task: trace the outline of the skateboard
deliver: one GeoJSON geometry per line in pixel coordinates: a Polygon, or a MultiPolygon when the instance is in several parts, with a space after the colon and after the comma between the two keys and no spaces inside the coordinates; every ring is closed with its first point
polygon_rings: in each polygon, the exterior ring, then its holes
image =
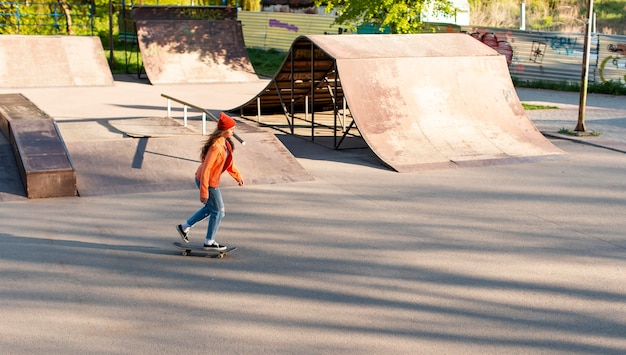
{"type": "Polygon", "coordinates": [[[194,253],[203,254],[208,257],[209,256],[215,258],[222,258],[232,251],[238,248],[231,246],[224,250],[205,250],[202,245],[192,244],[185,244],[178,242],[174,242],[173,244],[177,249],[182,250],[182,255],[185,256],[189,255],[193,252],[194,253]]]}

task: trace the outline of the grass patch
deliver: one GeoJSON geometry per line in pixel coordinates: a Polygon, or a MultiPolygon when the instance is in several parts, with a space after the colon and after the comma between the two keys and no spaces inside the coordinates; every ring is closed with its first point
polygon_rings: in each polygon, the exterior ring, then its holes
{"type": "MultiPolygon", "coordinates": [[[[564,81],[552,81],[530,80],[522,80],[518,78],[512,77],[512,80],[515,87],[529,88],[550,90],[572,92],[580,92],[580,87],[579,83],[576,83],[564,81]]],[[[602,83],[589,83],[587,93],[614,95],[626,95],[626,86],[620,82],[616,81],[607,81],[602,83]]]]}
{"type": "Polygon", "coordinates": [[[586,132],[573,131],[566,128],[561,128],[558,133],[572,136],[583,137],[587,137],[592,136],[596,137],[601,135],[601,133],[596,131],[586,132]]]}
{"type": "MultiPolygon", "coordinates": [[[[114,60],[113,67],[111,70],[113,74],[121,74],[125,73],[134,74],[138,73],[142,65],[141,55],[135,45],[135,52],[131,51],[133,45],[130,43],[126,44],[116,39],[114,42],[113,55],[114,60]]],[[[107,63],[110,63],[110,51],[109,44],[103,42],[104,50],[107,61],[107,63]]]]}
{"type": "MultiPolygon", "coordinates": [[[[256,73],[260,76],[273,77],[280,68],[288,53],[275,50],[264,50],[252,48],[247,48],[247,52],[251,63],[256,73]]],[[[124,73],[133,74],[138,73],[142,65],[141,54],[136,52],[131,52],[131,44],[126,44],[126,49],[123,42],[115,41],[113,54],[114,58],[114,65],[112,69],[112,74],[120,74],[124,73]]],[[[110,51],[107,47],[105,54],[108,62],[110,63],[110,51]]]]}
{"type": "Polygon", "coordinates": [[[288,53],[272,49],[270,50],[265,50],[253,48],[246,48],[247,52],[252,65],[254,68],[256,73],[261,76],[273,77],[280,68],[287,54],[288,53]]]}
{"type": "Polygon", "coordinates": [[[523,108],[526,110],[539,110],[554,109],[558,109],[558,107],[554,106],[538,105],[532,104],[522,103],[523,108]]]}

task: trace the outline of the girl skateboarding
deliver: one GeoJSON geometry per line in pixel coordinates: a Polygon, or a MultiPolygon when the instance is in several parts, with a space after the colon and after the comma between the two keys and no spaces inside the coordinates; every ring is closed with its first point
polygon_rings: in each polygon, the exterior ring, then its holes
{"type": "Polygon", "coordinates": [[[221,222],[225,214],[225,207],[219,187],[222,172],[227,171],[241,187],[244,183],[240,173],[233,163],[233,154],[234,148],[231,138],[235,130],[236,122],[229,116],[222,112],[219,118],[217,127],[205,142],[201,152],[201,163],[195,174],[196,184],[199,188],[199,194],[200,202],[204,205],[195,214],[182,224],[175,226],[178,232],[185,243],[189,243],[188,235],[191,227],[200,221],[208,217],[208,225],[207,232],[203,246],[205,250],[225,250],[227,247],[218,243],[215,238],[221,222]]]}

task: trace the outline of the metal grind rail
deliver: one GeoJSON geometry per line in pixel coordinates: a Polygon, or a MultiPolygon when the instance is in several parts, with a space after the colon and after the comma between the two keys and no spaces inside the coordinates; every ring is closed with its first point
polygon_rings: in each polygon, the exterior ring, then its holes
{"type": "MultiPolygon", "coordinates": [[[[183,123],[186,128],[187,126],[188,112],[188,108],[192,108],[202,113],[202,135],[206,135],[206,120],[207,116],[213,120],[217,122],[219,119],[209,111],[206,109],[173,97],[165,94],[161,94],[161,96],[167,99],[167,116],[172,118],[171,112],[172,100],[183,105],[183,123]]],[[[232,135],[243,145],[247,144],[244,140],[235,133],[232,135]]]]}

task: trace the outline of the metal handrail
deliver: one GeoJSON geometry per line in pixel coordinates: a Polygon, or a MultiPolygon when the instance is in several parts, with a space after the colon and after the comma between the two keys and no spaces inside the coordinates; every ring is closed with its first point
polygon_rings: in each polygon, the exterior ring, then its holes
{"type": "MultiPolygon", "coordinates": [[[[168,100],[167,107],[167,113],[168,117],[171,117],[171,101],[177,102],[183,105],[184,116],[183,114],[184,127],[187,127],[187,115],[188,107],[194,108],[202,113],[202,134],[206,136],[206,118],[207,116],[217,122],[219,119],[206,109],[173,97],[165,94],[160,95],[168,100]]],[[[232,135],[243,145],[247,144],[244,140],[235,133],[232,135]]]]}

